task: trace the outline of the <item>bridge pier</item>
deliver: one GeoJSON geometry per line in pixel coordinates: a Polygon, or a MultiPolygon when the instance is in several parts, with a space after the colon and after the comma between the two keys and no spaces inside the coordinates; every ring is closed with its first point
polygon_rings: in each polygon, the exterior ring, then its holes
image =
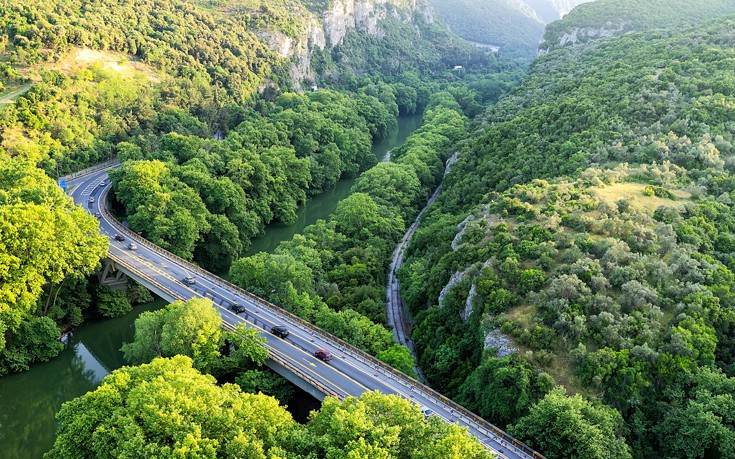
{"type": "Polygon", "coordinates": [[[127,288],[128,280],[128,276],[126,273],[119,269],[118,265],[113,261],[109,259],[104,259],[102,263],[103,264],[102,268],[98,273],[98,278],[101,284],[106,286],[113,290],[124,290],[127,288]]]}
{"type": "Polygon", "coordinates": [[[321,402],[327,396],[311,385],[302,379],[292,371],[272,359],[267,359],[266,364],[267,366],[281,376],[321,402]]]}

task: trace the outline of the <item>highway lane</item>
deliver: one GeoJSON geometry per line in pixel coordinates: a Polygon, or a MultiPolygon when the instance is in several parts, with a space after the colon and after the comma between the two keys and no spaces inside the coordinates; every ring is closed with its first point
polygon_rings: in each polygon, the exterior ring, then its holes
{"type": "Polygon", "coordinates": [[[200,271],[137,236],[127,233],[125,242],[116,241],[113,236],[124,231],[104,210],[105,196],[110,188],[106,170],[68,181],[70,196],[90,213],[99,215],[101,233],[110,239],[109,257],[134,273],[140,283],[154,282],[163,287],[178,299],[205,298],[211,299],[222,315],[225,326],[232,328],[243,323],[250,327],[257,327],[266,339],[269,352],[273,359],[298,375],[322,392],[342,399],[348,396],[358,396],[367,390],[377,390],[386,394],[397,394],[429,408],[444,420],[465,426],[500,458],[517,459],[533,457],[544,458],[539,453],[526,452],[510,444],[511,438],[475,418],[471,414],[422,385],[405,377],[400,377],[330,335],[308,326],[256,298],[247,295],[212,274],[200,271]],[[287,325],[290,335],[284,340],[269,333],[272,325],[287,325]],[[313,352],[318,349],[328,349],[335,357],[329,362],[324,362],[314,357],[313,352]],[[245,313],[236,314],[228,308],[235,302],[247,308],[245,313]],[[190,275],[195,276],[196,284],[187,286],[181,279],[190,275]],[[139,245],[137,251],[128,250],[127,246],[133,240],[139,245]]]}

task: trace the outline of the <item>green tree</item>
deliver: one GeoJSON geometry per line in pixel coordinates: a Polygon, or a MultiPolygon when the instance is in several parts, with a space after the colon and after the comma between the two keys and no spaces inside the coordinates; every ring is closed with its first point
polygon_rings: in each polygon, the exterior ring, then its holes
{"type": "Polygon", "coordinates": [[[94,290],[94,301],[100,314],[106,318],[122,317],[133,309],[125,291],[121,290],[114,291],[103,285],[98,285],[94,290]]]}
{"type": "Polygon", "coordinates": [[[185,302],[177,301],[160,310],[143,313],[135,322],[135,337],[132,343],[124,343],[122,350],[127,361],[134,364],[146,363],[157,357],[169,357],[177,355],[183,355],[191,357],[196,368],[203,370],[210,370],[220,356],[220,349],[222,318],[209,299],[192,299],[185,302]]]}
{"type": "Polygon", "coordinates": [[[530,408],[547,394],[553,387],[553,381],[550,376],[544,373],[538,374],[534,371],[521,359],[509,358],[500,359],[494,358],[487,358],[482,363],[465,381],[460,388],[457,401],[483,417],[504,426],[528,414],[530,408]]]}
{"type": "Polygon", "coordinates": [[[379,353],[375,356],[380,360],[410,376],[416,378],[414,368],[416,365],[415,360],[409,349],[403,345],[395,344],[379,353]]]}
{"type": "Polygon", "coordinates": [[[325,399],[320,410],[314,414],[307,425],[307,430],[320,441],[313,442],[314,451],[318,457],[353,458],[393,457],[399,459],[422,457],[430,458],[473,459],[490,458],[494,456],[474,438],[469,436],[465,430],[455,425],[449,425],[436,418],[425,419],[418,406],[403,398],[392,395],[383,395],[376,392],[366,392],[359,399],[351,397],[342,402],[329,398],[325,399]]]}
{"type": "Polygon", "coordinates": [[[264,395],[245,394],[236,385],[228,384],[219,387],[213,377],[201,374],[192,367],[192,362],[188,357],[177,356],[169,359],[157,358],[150,363],[137,367],[124,367],[107,376],[96,390],[64,404],[58,415],[57,437],[53,447],[44,457],[48,459],[89,457],[104,458],[137,457],[141,456],[206,458],[225,457],[246,457],[256,459],[271,457],[281,457],[279,445],[294,425],[291,415],[272,398],[264,395]]]}
{"type": "Polygon", "coordinates": [[[558,458],[579,458],[600,459],[613,457],[620,458],[632,458],[630,450],[622,435],[623,423],[620,414],[613,409],[602,405],[596,405],[586,400],[579,395],[568,397],[564,388],[556,388],[530,409],[530,413],[509,427],[509,433],[529,443],[551,457],[558,458]]]}
{"type": "Polygon", "coordinates": [[[35,312],[44,289],[48,285],[47,295],[40,308],[39,315],[47,315],[65,279],[75,276],[90,274],[107,252],[107,240],[98,234],[98,222],[79,207],[61,190],[55,182],[32,164],[20,158],[10,158],[0,150],[0,275],[3,280],[0,284],[0,350],[5,347],[5,341],[9,334],[17,332],[24,319],[35,312]]]}
{"type": "Polygon", "coordinates": [[[404,228],[404,221],[398,216],[392,216],[386,211],[381,209],[372,197],[364,193],[354,193],[339,203],[332,217],[338,231],[356,240],[367,240],[374,237],[384,238],[390,241],[397,240],[404,228]]]}

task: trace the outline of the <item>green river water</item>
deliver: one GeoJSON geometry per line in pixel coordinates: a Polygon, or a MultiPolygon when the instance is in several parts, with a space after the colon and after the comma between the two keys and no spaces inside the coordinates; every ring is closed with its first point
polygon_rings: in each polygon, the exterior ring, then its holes
{"type": "MultiPolygon", "coordinates": [[[[56,425],[55,416],[63,403],[96,388],[104,376],[125,364],[120,349],[123,343],[133,339],[133,323],[142,312],[161,308],[166,304],[163,300],[134,308],[133,312],[122,318],[96,321],[90,321],[77,329],[67,339],[65,348],[58,357],[49,362],[33,365],[28,372],[0,377],[0,459],[39,459],[53,444],[56,425]]],[[[333,189],[313,198],[299,210],[297,223],[289,226],[278,224],[269,225],[264,236],[253,241],[249,255],[262,251],[273,251],[281,241],[289,239],[319,219],[327,219],[335,209],[338,202],[348,196],[355,179],[347,179],[339,182],[333,189]]],[[[410,134],[421,125],[421,116],[400,117],[398,129],[390,136],[374,145],[373,149],[379,161],[390,161],[390,149],[402,144],[410,134]]],[[[297,419],[303,417],[303,413],[293,413],[297,419]]],[[[307,400],[303,408],[310,406],[307,400]]]]}

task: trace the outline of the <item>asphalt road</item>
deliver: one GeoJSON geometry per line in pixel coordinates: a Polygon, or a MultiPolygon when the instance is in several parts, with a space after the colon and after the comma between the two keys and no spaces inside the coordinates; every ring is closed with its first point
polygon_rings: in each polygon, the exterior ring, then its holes
{"type": "Polygon", "coordinates": [[[70,196],[90,213],[99,215],[101,234],[110,238],[109,255],[135,272],[137,281],[143,284],[156,282],[183,300],[203,297],[211,299],[221,314],[226,325],[234,326],[243,323],[261,330],[272,358],[303,377],[312,385],[342,399],[348,396],[358,397],[365,391],[376,390],[386,394],[398,394],[420,405],[426,406],[447,422],[454,422],[464,426],[499,457],[516,459],[532,457],[501,438],[485,425],[462,413],[461,407],[440,398],[428,388],[381,368],[356,352],[342,346],[325,333],[313,330],[276,310],[226,285],[224,281],[211,274],[196,273],[167,253],[148,246],[139,238],[126,235],[127,240],[123,242],[115,241],[114,235],[120,233],[119,224],[107,216],[100,207],[109,188],[107,171],[103,170],[68,181],[70,196]],[[269,332],[272,325],[286,325],[291,334],[285,339],[278,338],[269,332]],[[328,349],[335,357],[327,363],[317,359],[313,353],[318,349],[328,349]],[[245,307],[247,311],[237,315],[228,308],[235,303],[245,307]],[[190,274],[197,280],[193,286],[185,284],[182,279],[190,274]],[[132,251],[126,247],[132,241],[136,241],[139,249],[132,251]]]}

